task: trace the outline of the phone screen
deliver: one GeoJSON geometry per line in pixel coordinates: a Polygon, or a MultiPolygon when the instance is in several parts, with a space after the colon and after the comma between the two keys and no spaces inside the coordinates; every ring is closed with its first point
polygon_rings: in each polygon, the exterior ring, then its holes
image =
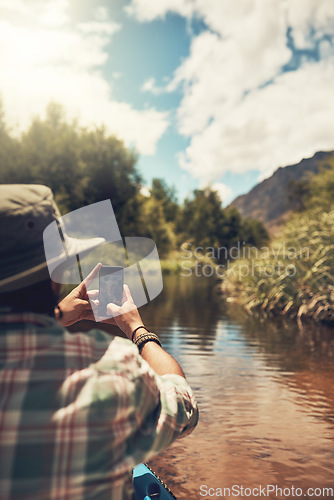
{"type": "Polygon", "coordinates": [[[118,305],[122,305],[123,291],[124,271],[123,267],[119,266],[102,266],[100,270],[99,277],[99,316],[107,316],[107,310],[106,308],[108,303],[114,303],[118,305]]]}

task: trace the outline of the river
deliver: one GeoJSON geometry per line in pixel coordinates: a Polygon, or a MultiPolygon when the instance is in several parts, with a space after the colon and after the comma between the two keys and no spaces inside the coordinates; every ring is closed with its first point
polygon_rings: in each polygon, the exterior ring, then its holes
{"type": "MultiPolygon", "coordinates": [[[[164,290],[155,300],[140,309],[145,324],[159,335],[165,348],[179,361],[195,393],[200,409],[199,424],[191,435],[174,443],[170,448],[149,462],[150,466],[167,484],[179,500],[197,500],[216,498],[225,491],[225,498],[259,498],[260,486],[269,489],[261,490],[262,498],[278,499],[295,498],[302,493],[303,499],[329,499],[329,492],[321,493],[323,488],[334,488],[334,328],[321,327],[311,323],[299,327],[293,321],[254,318],[249,316],[238,306],[224,300],[217,290],[217,282],[204,278],[175,276],[164,276],[164,290]]],[[[72,330],[86,330],[92,327],[92,322],[80,322],[72,330]]],[[[114,326],[99,325],[111,333],[116,333],[114,326]]]]}
{"type": "MultiPolygon", "coordinates": [[[[317,327],[311,324],[300,328],[293,322],[254,319],[248,316],[236,305],[227,303],[217,292],[215,282],[206,278],[167,276],[164,280],[164,289],[160,296],[141,310],[146,324],[160,335],[164,347],[180,362],[195,393],[200,409],[200,423],[191,435],[175,443],[167,450],[150,462],[151,467],[159,474],[179,499],[192,500],[217,497],[224,488],[230,488],[232,493],[244,492],[244,497],[256,498],[259,485],[269,487],[267,498],[292,498],[294,491],[306,498],[312,498],[309,488],[334,488],[334,329],[317,327]]],[[[330,498],[325,491],[315,490],[318,498],[330,498]]]]}

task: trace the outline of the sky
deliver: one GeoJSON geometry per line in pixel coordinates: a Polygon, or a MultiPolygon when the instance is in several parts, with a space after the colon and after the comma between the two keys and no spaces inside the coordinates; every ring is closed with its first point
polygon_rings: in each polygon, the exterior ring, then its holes
{"type": "Polygon", "coordinates": [[[47,104],[52,100],[62,104],[69,119],[76,117],[83,126],[93,127],[105,124],[109,134],[115,134],[139,153],[138,168],[147,187],[156,176],[176,187],[179,199],[190,196],[193,189],[210,186],[219,192],[224,203],[228,203],[238,195],[249,191],[256,183],[272,174],[278,167],[296,163],[320,150],[334,150],[334,0],[328,0],[101,0],[0,0],[0,91],[7,120],[16,135],[27,128],[35,115],[44,116],[47,104]]]}

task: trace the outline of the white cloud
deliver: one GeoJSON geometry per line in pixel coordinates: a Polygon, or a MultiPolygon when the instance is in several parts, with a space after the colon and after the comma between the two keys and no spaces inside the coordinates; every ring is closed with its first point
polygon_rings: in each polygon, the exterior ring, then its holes
{"type": "Polygon", "coordinates": [[[43,115],[48,103],[53,100],[63,105],[69,117],[79,117],[81,124],[88,126],[105,124],[109,132],[118,135],[128,145],[133,145],[140,154],[154,154],[157,143],[169,124],[168,114],[154,109],[137,110],[125,102],[117,102],[112,96],[112,88],[103,76],[102,70],[107,61],[108,55],[106,47],[114,33],[121,27],[106,19],[106,12],[97,12],[97,18],[101,19],[78,25],[68,22],[68,0],[36,2],[35,11],[31,5],[28,12],[25,5],[18,0],[14,0],[10,8],[20,15],[20,22],[13,22],[7,4],[0,0],[1,17],[0,26],[0,63],[1,71],[0,92],[2,96],[7,120],[18,132],[26,128],[35,114],[43,115]]]}
{"type": "MultiPolygon", "coordinates": [[[[182,87],[184,95],[177,114],[179,132],[190,138],[190,144],[179,156],[180,165],[203,184],[219,180],[226,171],[243,172],[257,168],[266,176],[279,166],[297,162],[303,157],[310,156],[318,150],[334,149],[334,100],[332,91],[334,78],[334,49],[332,44],[322,39],[325,35],[334,36],[334,1],[327,0],[268,0],[264,2],[255,0],[185,0],[156,2],[156,6],[150,10],[151,0],[133,0],[128,11],[142,21],[164,16],[169,11],[178,13],[187,17],[197,16],[204,20],[209,28],[193,38],[189,56],[177,69],[165,90],[170,92],[182,87]],[[287,30],[289,26],[297,48],[312,49],[321,40],[320,48],[321,60],[311,62],[304,59],[303,64],[295,70],[282,74],[282,68],[290,60],[292,53],[287,44],[287,30]]],[[[146,90],[156,91],[155,81],[147,82],[146,90]]]]}
{"type": "Polygon", "coordinates": [[[331,0],[323,0],[319,1],[315,0],[292,0],[289,4],[289,8],[287,12],[287,19],[288,23],[292,28],[292,33],[295,43],[298,48],[307,48],[312,47],[313,39],[319,39],[325,34],[329,34],[334,35],[334,2],[331,0]]]}
{"type": "Polygon", "coordinates": [[[154,94],[156,93],[156,81],[154,77],[147,79],[143,84],[141,88],[141,91],[144,92],[150,92],[154,94]]]}
{"type": "Polygon", "coordinates": [[[309,64],[297,71],[284,74],[278,77],[273,84],[249,94],[226,115],[223,108],[217,110],[214,121],[200,132],[192,137],[190,145],[180,159],[182,167],[200,179],[212,181],[228,170],[241,173],[255,167],[268,175],[279,166],[297,162],[319,150],[327,150],[334,147],[333,135],[334,125],[334,106],[333,93],[334,69],[333,61],[319,64],[309,64]]]}
{"type": "Polygon", "coordinates": [[[14,12],[17,14],[28,14],[30,10],[26,3],[22,0],[11,0],[9,3],[8,0],[0,0],[0,9],[3,9],[10,12],[14,12]]]}
{"type": "Polygon", "coordinates": [[[231,188],[225,184],[221,182],[215,182],[210,186],[213,190],[217,191],[221,199],[223,204],[226,205],[233,200],[233,192],[231,188]]]}
{"type": "Polygon", "coordinates": [[[93,21],[78,24],[79,30],[86,34],[105,34],[110,36],[112,35],[121,29],[121,27],[119,24],[111,22],[93,21]]]}
{"type": "Polygon", "coordinates": [[[186,17],[190,16],[193,12],[193,0],[159,0],[155,1],[149,0],[132,0],[131,4],[125,7],[125,11],[130,15],[135,17],[141,21],[151,21],[156,18],[165,16],[168,11],[172,11],[186,17]]]}
{"type": "Polygon", "coordinates": [[[108,9],[104,6],[98,6],[95,11],[95,19],[99,21],[107,21],[109,18],[108,9]]]}
{"type": "Polygon", "coordinates": [[[68,0],[50,0],[43,3],[43,9],[40,15],[40,20],[44,26],[47,26],[53,28],[60,27],[68,23],[70,19],[68,12],[68,0]]]}
{"type": "Polygon", "coordinates": [[[147,79],[142,86],[141,89],[142,92],[149,92],[154,95],[159,95],[168,91],[168,88],[161,86],[160,88],[156,83],[156,79],[152,77],[148,79],[147,79]]]}

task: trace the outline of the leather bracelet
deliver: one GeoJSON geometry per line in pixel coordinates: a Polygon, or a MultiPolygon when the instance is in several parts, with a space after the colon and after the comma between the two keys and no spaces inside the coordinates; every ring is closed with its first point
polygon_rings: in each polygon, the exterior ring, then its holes
{"type": "Polygon", "coordinates": [[[143,325],[138,326],[136,329],[133,330],[131,338],[132,342],[134,342],[134,339],[133,341],[135,333],[141,328],[144,328],[149,334],[150,332],[150,330],[143,325]]]}
{"type": "Polygon", "coordinates": [[[140,353],[146,343],[152,341],[156,343],[161,347],[161,343],[159,338],[155,333],[151,332],[147,333],[143,333],[138,336],[134,343],[138,348],[140,353]]]}

